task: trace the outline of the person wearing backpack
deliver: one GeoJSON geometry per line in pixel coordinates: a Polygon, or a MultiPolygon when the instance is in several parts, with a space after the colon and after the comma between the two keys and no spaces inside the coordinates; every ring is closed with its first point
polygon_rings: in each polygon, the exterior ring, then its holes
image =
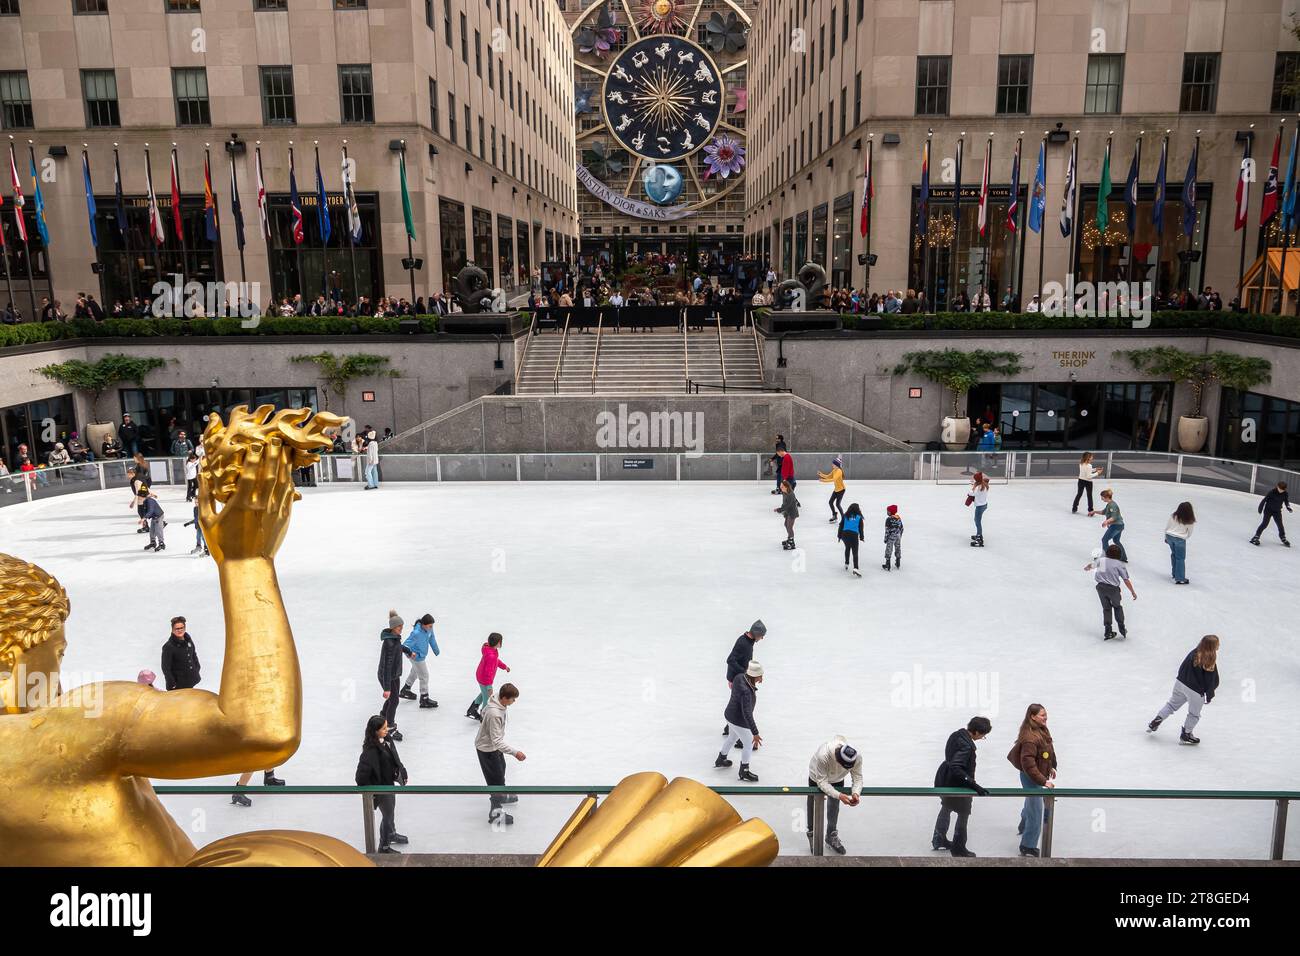
{"type": "Polygon", "coordinates": [[[838,536],[844,546],[844,553],[845,571],[850,570],[849,566],[850,554],[852,557],[852,572],[854,576],[861,577],[859,569],[859,543],[865,540],[864,521],[860,508],[857,503],[851,503],[846,513],[841,515],[838,532],[838,536]]]}

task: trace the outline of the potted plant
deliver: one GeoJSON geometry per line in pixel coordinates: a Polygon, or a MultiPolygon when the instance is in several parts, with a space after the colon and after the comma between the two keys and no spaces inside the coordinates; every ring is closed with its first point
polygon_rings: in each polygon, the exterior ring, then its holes
{"type": "Polygon", "coordinates": [[[969,390],[979,384],[985,375],[1014,375],[1023,371],[1020,353],[1006,351],[945,349],[908,352],[893,370],[895,376],[914,372],[952,392],[951,415],[941,420],[941,439],[949,450],[957,451],[965,448],[970,434],[970,419],[959,412],[959,405],[969,390]]]}
{"type": "Polygon", "coordinates": [[[1265,359],[1224,352],[1204,353],[1188,352],[1169,345],[1129,351],[1123,354],[1134,368],[1153,377],[1168,379],[1190,386],[1192,391],[1192,409],[1189,415],[1180,416],[1177,427],[1178,448],[1185,453],[1198,453],[1205,445],[1209,432],[1209,421],[1202,413],[1205,387],[1217,382],[1240,391],[1246,391],[1268,381],[1271,376],[1271,363],[1265,359]]]}

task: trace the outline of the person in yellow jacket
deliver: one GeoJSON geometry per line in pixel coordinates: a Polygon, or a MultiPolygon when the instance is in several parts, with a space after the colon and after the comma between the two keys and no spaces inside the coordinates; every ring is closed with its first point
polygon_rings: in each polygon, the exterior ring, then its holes
{"type": "Polygon", "coordinates": [[[832,461],[832,468],[829,474],[818,472],[819,482],[833,482],[833,491],[829,499],[829,505],[831,513],[830,522],[838,522],[843,516],[842,499],[845,493],[845,485],[841,458],[837,455],[832,461]]]}

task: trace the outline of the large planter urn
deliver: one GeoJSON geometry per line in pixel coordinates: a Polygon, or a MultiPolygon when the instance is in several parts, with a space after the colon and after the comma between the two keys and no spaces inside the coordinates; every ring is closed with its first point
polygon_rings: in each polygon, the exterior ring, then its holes
{"type": "Polygon", "coordinates": [[[941,440],[949,451],[961,451],[965,449],[969,439],[971,427],[970,420],[966,418],[945,417],[941,424],[941,440]]]}
{"type": "Polygon", "coordinates": [[[1208,435],[1208,418],[1202,417],[1180,416],[1177,429],[1178,444],[1181,451],[1187,453],[1198,453],[1204,448],[1208,435]]]}

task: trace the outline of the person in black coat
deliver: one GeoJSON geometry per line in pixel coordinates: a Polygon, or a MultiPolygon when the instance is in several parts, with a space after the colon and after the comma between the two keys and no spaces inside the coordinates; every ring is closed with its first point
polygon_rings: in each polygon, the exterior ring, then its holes
{"type": "MultiPolygon", "coordinates": [[[[976,757],[976,741],[983,739],[991,730],[991,723],[986,717],[978,716],[970,720],[967,727],[953,732],[946,743],[944,760],[937,769],[934,782],[934,787],[961,787],[970,789],[982,796],[988,792],[975,781],[976,757]]],[[[948,849],[954,857],[975,857],[974,853],[967,849],[967,821],[972,809],[972,798],[945,794],[941,798],[941,808],[937,817],[932,838],[932,846],[934,850],[948,849]],[[950,818],[955,812],[957,819],[952,840],[948,841],[947,834],[950,818]]]]}
{"type": "MultiPolygon", "coordinates": [[[[375,715],[368,719],[364,741],[355,776],[356,786],[378,786],[407,785],[408,773],[399,756],[388,723],[382,715],[375,715]]],[[[373,795],[374,804],[381,812],[380,843],[378,852],[388,854],[400,853],[390,845],[409,843],[407,837],[397,832],[395,825],[395,793],[378,793],[373,795]]]]}
{"type": "MultiPolygon", "coordinates": [[[[753,656],[754,645],[766,636],[766,625],[760,620],[756,620],[751,626],[749,630],[736,639],[735,643],[726,661],[726,680],[730,689],[737,675],[744,674],[753,656]]],[[[723,735],[730,734],[730,728],[724,725],[723,735]]]]}
{"type": "Polygon", "coordinates": [[[715,761],[715,768],[731,767],[733,762],[726,757],[734,741],[742,746],[742,761],[739,768],[739,779],[746,782],[757,782],[759,778],[749,771],[749,766],[752,752],[761,746],[762,740],[754,715],[757,699],[757,690],[763,679],[763,670],[759,662],[751,660],[743,674],[738,675],[732,683],[732,694],[723,715],[728,723],[728,736],[715,761]]]}
{"type": "Polygon", "coordinates": [[[402,645],[402,632],[405,624],[395,610],[390,610],[388,627],[380,632],[381,650],[377,674],[385,702],[380,713],[389,725],[389,736],[398,743],[404,738],[398,731],[395,718],[398,704],[402,674],[402,655],[413,656],[412,652],[402,645]]]}
{"type": "Polygon", "coordinates": [[[1280,539],[1285,546],[1290,547],[1290,543],[1287,539],[1281,513],[1284,506],[1289,514],[1291,510],[1287,489],[1287,482],[1280,482],[1261,499],[1257,510],[1263,516],[1262,520],[1250,542],[1255,546],[1260,546],[1260,536],[1266,529],[1270,521],[1276,524],[1280,539]]]}
{"type": "Polygon", "coordinates": [[[200,665],[195,646],[186,629],[186,619],[182,616],[176,616],[171,621],[171,634],[162,649],[161,668],[167,691],[194,688],[200,681],[200,665]]]}
{"type": "Polygon", "coordinates": [[[140,451],[138,426],[132,420],[130,414],[123,414],[122,422],[118,427],[117,432],[127,456],[133,456],[140,451]]]}

